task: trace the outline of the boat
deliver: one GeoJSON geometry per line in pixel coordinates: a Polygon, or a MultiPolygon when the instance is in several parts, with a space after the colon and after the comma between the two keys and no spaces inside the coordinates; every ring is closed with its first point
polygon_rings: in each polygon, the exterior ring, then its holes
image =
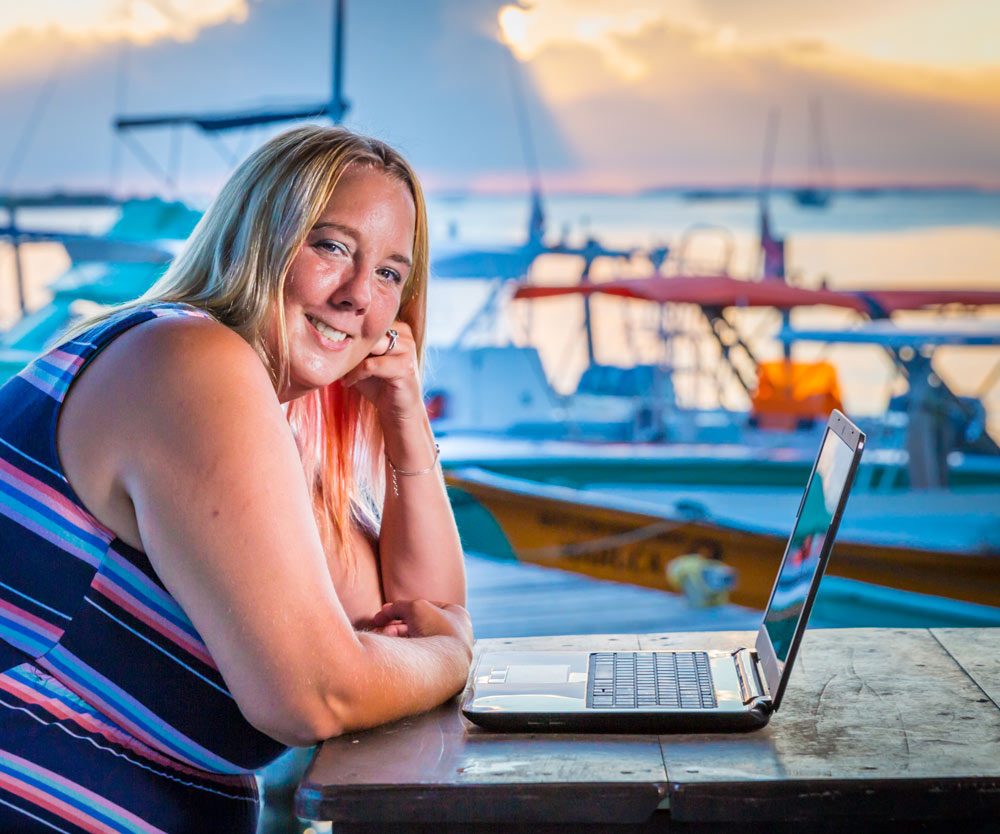
{"type": "MultiPolygon", "coordinates": [[[[675,251],[666,246],[648,258],[652,274],[593,281],[591,271],[598,258],[624,259],[630,253],[609,251],[597,244],[577,250],[549,247],[546,252],[582,255],[584,263],[575,279],[543,282],[529,277],[496,280],[486,302],[449,343],[434,345],[428,356],[427,392],[436,433],[446,437],[479,438],[484,449],[525,440],[618,444],[720,445],[777,451],[808,466],[827,414],[840,403],[836,370],[827,362],[805,362],[792,356],[796,341],[789,327],[791,311],[803,308],[837,309],[853,313],[859,322],[885,320],[914,311],[985,308],[1000,304],[999,291],[967,289],[859,289],[846,291],[790,285],[785,276],[784,240],[775,234],[770,221],[768,185],[759,194],[759,273],[738,277],[730,273],[727,259],[712,271],[694,271],[687,260],[688,234],[675,251]],[[482,343],[482,333],[504,329],[496,323],[505,311],[518,304],[537,305],[557,297],[580,299],[588,364],[571,395],[556,393],[533,346],[513,344],[503,336],[482,343]],[[752,405],[745,410],[685,406],[677,394],[676,375],[688,371],[675,361],[675,343],[691,337],[692,326],[677,326],[670,314],[680,310],[696,311],[694,325],[717,344],[721,359],[714,374],[703,374],[706,387],[719,387],[735,381],[752,405]],[[642,300],[653,313],[642,336],[659,342],[659,359],[618,366],[601,363],[592,324],[591,301],[597,297],[642,300]],[[731,313],[748,308],[779,310],[783,332],[772,334],[784,347],[782,361],[765,361],[756,355],[731,313]]],[[[865,466],[877,468],[877,482],[909,488],[908,456],[919,446],[908,431],[912,403],[937,393],[953,425],[945,432],[929,427],[952,442],[934,452],[947,461],[932,483],[990,482],[1000,485],[1000,450],[985,431],[984,406],[973,398],[956,397],[940,379],[919,385],[920,396],[896,398],[885,415],[860,421],[877,449],[888,450],[886,455],[868,453],[865,466]]],[[[883,344],[904,376],[915,372],[925,382],[930,379],[930,364],[902,357],[936,346],[919,340],[919,332],[909,344],[883,344]]],[[[459,465],[471,464],[466,440],[459,465]]],[[[769,136],[776,132],[776,117],[771,114],[769,136]]],[[[926,479],[918,475],[912,482],[919,487],[926,479]]],[[[538,462],[552,460],[539,450],[538,462]]],[[[908,339],[907,333],[898,329],[896,338],[908,339]]],[[[766,161],[763,182],[770,180],[766,161]]]]}
{"type": "MultiPolygon", "coordinates": [[[[801,486],[782,489],[745,486],[740,491],[653,485],[598,485],[587,488],[573,488],[499,475],[483,469],[465,468],[446,472],[466,546],[494,556],[652,588],[677,591],[667,576],[672,559],[706,551],[736,572],[737,582],[728,595],[733,603],[758,609],[765,608],[801,494],[801,486]],[[500,530],[491,530],[480,514],[484,508],[500,530]],[[473,518],[476,532],[466,536],[471,526],[461,522],[473,518]]],[[[828,574],[839,579],[832,585],[841,607],[848,609],[840,624],[885,624],[890,611],[895,610],[894,624],[1000,625],[1000,517],[996,513],[997,492],[989,488],[958,493],[943,490],[925,495],[937,508],[929,515],[905,493],[854,496],[843,519],[828,574]],[[861,610],[866,604],[881,612],[877,619],[861,610]],[[900,622],[899,611],[905,609],[911,620],[900,622]],[[855,605],[843,602],[854,596],[855,605]]]]}
{"type": "Polygon", "coordinates": [[[808,180],[804,185],[792,189],[791,194],[798,205],[805,208],[819,209],[827,207],[833,195],[833,182],[832,162],[826,143],[820,99],[815,97],[810,103],[810,136],[808,162],[808,180]]]}
{"type": "MultiPolygon", "coordinates": [[[[494,555],[657,588],[670,588],[665,569],[672,559],[709,547],[741,577],[731,599],[740,604],[763,608],[802,485],[806,482],[825,415],[840,403],[830,379],[782,401],[780,388],[803,389],[791,360],[760,364],[757,395],[772,373],[771,403],[755,399],[755,409],[740,414],[672,407],[656,423],[663,428],[653,443],[606,436],[596,443],[508,423],[505,436],[444,434],[441,452],[458,517],[474,548],[494,555]]],[[[942,606],[942,596],[990,608],[1000,604],[1000,451],[986,430],[982,402],[956,396],[932,373],[929,355],[942,345],[1000,346],[1000,327],[981,321],[904,327],[885,317],[835,331],[781,329],[776,338],[785,343],[822,341],[872,344],[892,353],[909,379],[909,391],[883,416],[865,421],[870,440],[853,501],[841,530],[833,575],[878,588],[929,596],[923,607],[942,606]]],[[[851,293],[805,290],[780,283],[739,281],[715,276],[615,280],[587,287],[523,285],[515,292],[531,298],[602,292],[664,304],[697,303],[721,319],[725,305],[829,304],[877,315],[942,303],[998,304],[1000,293],[878,291],[851,293]]],[[[636,406],[634,392],[621,389],[621,381],[589,396],[636,406]]],[[[480,407],[496,414],[488,400],[480,407]]],[[[815,376],[815,364],[803,367],[815,376]]]]}
{"type": "MultiPolygon", "coordinates": [[[[797,333],[787,326],[772,335],[785,346],[783,359],[764,361],[753,352],[727,313],[748,306],[775,309],[786,315],[795,308],[820,306],[853,311],[858,317],[850,341],[872,344],[888,352],[908,380],[909,392],[892,400],[886,414],[860,420],[873,442],[865,461],[869,480],[881,489],[992,483],[1000,485],[1000,449],[985,430],[985,409],[976,398],[956,396],[932,371],[929,357],[939,346],[1000,346],[1000,328],[982,321],[942,320],[933,327],[901,326],[889,317],[897,313],[953,305],[975,308],[1000,305],[1000,292],[984,290],[852,290],[806,289],[775,280],[745,280],[726,275],[658,275],[571,284],[513,283],[508,297],[538,303],[547,298],[604,296],[643,300],[660,309],[659,322],[670,308],[683,304],[700,312],[705,331],[718,342],[721,359],[717,372],[740,384],[752,406],[744,411],[684,407],[673,390],[675,369],[668,362],[619,367],[592,361],[569,396],[555,394],[533,347],[502,345],[437,348],[429,358],[428,393],[435,402],[435,429],[446,438],[464,437],[455,465],[475,463],[468,455],[472,437],[480,440],[484,450],[511,444],[535,439],[549,445],[532,453],[539,462],[553,463],[552,454],[567,456],[567,448],[554,450],[550,443],[641,444],[643,469],[661,446],[666,466],[680,455],[689,460],[704,456],[706,465],[719,466],[719,445],[742,468],[743,447],[785,464],[791,457],[807,467],[827,413],[841,406],[836,369],[827,362],[794,360],[791,347],[799,342],[822,340],[822,334],[797,333]],[[940,462],[930,473],[931,458],[940,462]]],[[[667,341],[679,335],[663,328],[664,356],[671,355],[667,341]]],[[[605,455],[593,449],[594,465],[601,468],[605,455]]],[[[587,352],[593,355],[593,334],[589,334],[587,352]]],[[[720,385],[717,376],[706,381],[709,386],[720,385]]],[[[575,450],[573,457],[586,457],[585,451],[575,450]]]]}
{"type": "MultiPolygon", "coordinates": [[[[27,312],[7,330],[0,332],[0,385],[15,374],[71,325],[74,319],[101,306],[115,305],[136,298],[151,286],[197,223],[200,213],[178,202],[149,198],[107,203],[120,206],[120,216],[105,234],[87,235],[22,229],[16,225],[12,214],[8,227],[0,230],[0,239],[7,238],[16,248],[25,243],[54,241],[62,244],[71,260],[70,268],[49,284],[52,300],[39,310],[27,312]]],[[[72,206],[91,205],[69,195],[51,195],[48,199],[32,198],[30,205],[72,206]]]]}
{"type": "MultiPolygon", "coordinates": [[[[444,353],[454,370],[464,358],[466,373],[452,374],[453,388],[435,377],[443,462],[463,536],[473,548],[493,555],[656,588],[671,588],[665,569],[672,559],[707,548],[733,567],[740,578],[731,598],[740,604],[763,607],[801,487],[805,483],[827,414],[841,403],[835,369],[827,362],[795,362],[791,348],[807,341],[864,343],[888,352],[908,383],[906,394],[893,398],[885,414],[861,420],[870,442],[858,480],[857,495],[842,528],[835,569],[841,593],[885,612],[911,606],[912,622],[997,622],[1000,588],[1000,450],[988,433],[982,401],[955,395],[931,368],[932,353],[943,346],[1000,346],[1000,326],[985,319],[938,318],[929,325],[900,324],[897,313],[960,306],[967,311],[1000,305],[1000,292],[988,290],[831,290],[791,286],[783,280],[783,244],[772,239],[764,207],[761,220],[764,276],[753,281],[724,274],[671,274],[571,283],[517,282],[510,287],[510,299],[538,303],[545,298],[609,296],[647,301],[663,309],[682,304],[698,309],[721,348],[722,364],[741,383],[752,404],[745,412],[681,407],[674,395],[669,365],[607,366],[594,361],[593,335],[588,335],[589,364],[573,395],[560,397],[550,389],[536,354],[527,347],[489,347],[444,353]],[[784,347],[782,360],[761,362],[726,313],[744,307],[769,307],[784,313],[773,339],[784,347]],[[792,329],[788,313],[794,308],[822,306],[853,311],[856,324],[837,331],[792,329]],[[763,526],[760,508],[783,511],[763,526]]],[[[858,616],[858,605],[844,605],[845,616],[858,616]]]]}

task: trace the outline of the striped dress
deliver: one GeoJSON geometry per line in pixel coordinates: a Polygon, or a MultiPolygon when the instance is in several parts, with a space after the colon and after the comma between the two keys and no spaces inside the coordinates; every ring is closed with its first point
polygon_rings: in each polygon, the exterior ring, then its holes
{"type": "Polygon", "coordinates": [[[287,749],[245,721],[197,631],[157,576],[145,554],[127,545],[88,512],[67,481],[56,452],[56,426],[66,390],[90,359],[125,330],[160,316],[207,316],[185,305],[154,304],[102,323],[40,357],[0,389],[0,831],[110,832],[254,832],[258,813],[258,795],[253,773],[287,749]]]}

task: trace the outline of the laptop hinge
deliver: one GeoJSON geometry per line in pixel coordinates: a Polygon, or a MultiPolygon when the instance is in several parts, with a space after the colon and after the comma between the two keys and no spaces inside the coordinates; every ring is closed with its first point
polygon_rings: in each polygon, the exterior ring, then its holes
{"type": "Polygon", "coordinates": [[[764,680],[757,670],[758,660],[756,652],[746,648],[742,648],[732,653],[740,685],[742,700],[745,705],[762,701],[771,702],[770,694],[767,690],[764,680]]]}

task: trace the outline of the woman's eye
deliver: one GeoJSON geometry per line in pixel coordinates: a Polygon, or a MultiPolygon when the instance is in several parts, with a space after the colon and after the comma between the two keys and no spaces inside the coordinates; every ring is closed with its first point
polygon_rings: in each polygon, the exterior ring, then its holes
{"type": "Polygon", "coordinates": [[[347,248],[342,244],[333,240],[319,240],[314,246],[325,251],[348,254],[347,248]]]}
{"type": "Polygon", "coordinates": [[[388,281],[397,285],[402,283],[402,277],[399,272],[388,268],[379,269],[379,274],[388,281]]]}

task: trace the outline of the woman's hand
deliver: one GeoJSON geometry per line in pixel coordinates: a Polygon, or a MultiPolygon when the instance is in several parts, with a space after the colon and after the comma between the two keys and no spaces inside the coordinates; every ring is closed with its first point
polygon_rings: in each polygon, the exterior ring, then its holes
{"type": "Polygon", "coordinates": [[[415,342],[409,324],[397,320],[392,324],[397,336],[394,345],[388,333],[378,340],[369,356],[341,379],[342,384],[355,389],[374,404],[384,425],[388,421],[406,420],[417,414],[422,416],[424,406],[421,394],[415,342]]]}
{"type": "MultiPolygon", "coordinates": [[[[445,603],[465,603],[465,581],[462,548],[439,466],[432,429],[424,406],[418,373],[417,351],[410,326],[398,319],[393,326],[398,336],[390,352],[390,337],[379,339],[370,355],[341,379],[344,385],[353,386],[376,407],[384,441],[386,488],[378,550],[383,599],[398,600],[432,599],[445,603]]],[[[408,608],[404,622],[390,625],[390,620],[381,620],[375,627],[386,635],[422,635],[425,623],[440,618],[447,609],[423,610],[432,603],[415,604],[416,614],[408,608]]]]}
{"type": "Polygon", "coordinates": [[[372,627],[381,633],[392,636],[415,637],[448,636],[461,641],[466,647],[471,658],[473,639],[471,620],[465,607],[453,604],[442,604],[419,599],[386,603],[372,619],[372,627]]]}

